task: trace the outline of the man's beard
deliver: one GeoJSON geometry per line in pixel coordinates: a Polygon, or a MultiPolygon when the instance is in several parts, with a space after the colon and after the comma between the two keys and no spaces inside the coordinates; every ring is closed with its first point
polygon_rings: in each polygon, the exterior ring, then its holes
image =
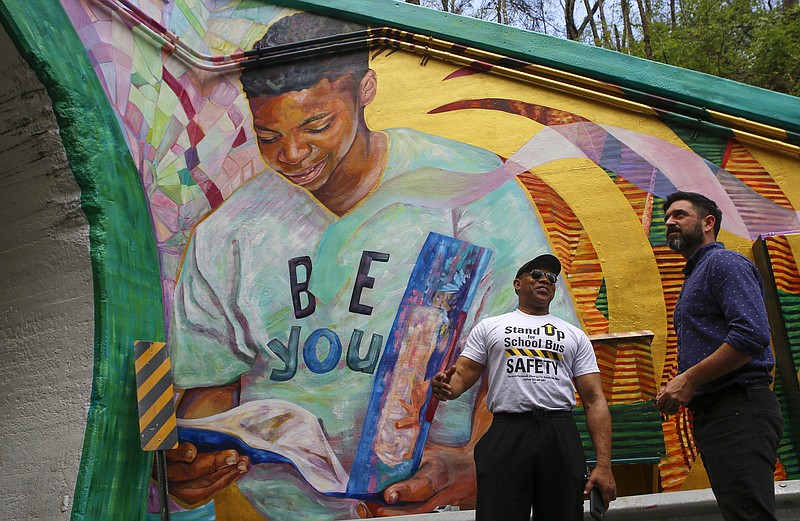
{"type": "Polygon", "coordinates": [[[673,251],[682,254],[682,255],[694,249],[703,242],[703,232],[700,223],[696,223],[692,228],[684,232],[677,230],[677,233],[673,234],[668,231],[667,238],[667,246],[673,251]]]}

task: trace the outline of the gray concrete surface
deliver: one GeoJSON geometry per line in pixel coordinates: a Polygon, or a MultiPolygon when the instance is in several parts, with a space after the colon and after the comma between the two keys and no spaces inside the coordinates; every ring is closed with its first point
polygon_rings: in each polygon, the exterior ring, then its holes
{"type": "MultiPolygon", "coordinates": [[[[710,489],[692,491],[665,493],[624,497],[613,502],[605,517],[606,521],[723,521],[712,492],[710,489]]],[[[800,521],[800,481],[776,482],[775,487],[779,521],[800,521]]],[[[406,516],[392,517],[392,521],[475,521],[475,512],[471,510],[444,512],[406,516]]],[[[589,521],[588,500],[585,504],[585,520],[589,521]]]]}
{"type": "Polygon", "coordinates": [[[80,460],[93,372],[93,291],[89,252],[89,227],[80,205],[80,190],[69,167],[53,113],[52,104],[40,82],[0,27],[0,232],[0,333],[2,356],[0,367],[0,486],[0,519],[10,521],[42,520],[49,521],[69,520],[80,460]]]}

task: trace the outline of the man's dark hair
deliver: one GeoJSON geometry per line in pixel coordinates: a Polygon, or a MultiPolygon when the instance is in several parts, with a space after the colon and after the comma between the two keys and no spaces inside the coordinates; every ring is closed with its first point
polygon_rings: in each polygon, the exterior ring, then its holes
{"type": "MultiPolygon", "coordinates": [[[[357,85],[369,69],[369,50],[365,43],[363,48],[341,52],[320,53],[307,58],[258,67],[246,68],[241,74],[241,82],[247,98],[276,96],[287,92],[304,90],[313,86],[326,77],[331,83],[349,74],[357,85]]],[[[309,40],[365,30],[365,26],[307,12],[300,12],[281,19],[274,23],[260,40],[254,44],[253,50],[265,49],[309,40]]]]}
{"type": "Polygon", "coordinates": [[[688,192],[678,191],[671,194],[665,199],[662,207],[665,214],[668,209],[674,202],[684,200],[690,202],[701,218],[711,215],[715,216],[714,237],[717,237],[721,227],[722,217],[722,213],[716,203],[707,197],[701,194],[693,192],[688,192]]]}

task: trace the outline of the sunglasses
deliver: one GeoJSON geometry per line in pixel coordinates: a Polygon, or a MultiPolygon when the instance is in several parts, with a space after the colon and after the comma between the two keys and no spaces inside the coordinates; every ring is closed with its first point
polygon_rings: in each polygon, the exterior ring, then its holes
{"type": "Polygon", "coordinates": [[[557,280],[557,276],[550,272],[545,272],[539,269],[533,269],[530,273],[535,280],[539,280],[543,276],[545,276],[547,280],[550,284],[556,284],[557,280]]]}

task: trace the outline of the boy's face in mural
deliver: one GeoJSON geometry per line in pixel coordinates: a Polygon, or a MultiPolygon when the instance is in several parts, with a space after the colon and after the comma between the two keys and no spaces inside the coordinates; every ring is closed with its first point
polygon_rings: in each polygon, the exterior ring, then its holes
{"type": "MultiPolygon", "coordinates": [[[[333,81],[324,78],[309,88],[268,97],[254,97],[249,100],[255,134],[261,156],[268,166],[291,182],[313,192],[325,205],[330,197],[349,198],[356,197],[366,183],[370,190],[378,181],[374,166],[381,162],[372,157],[371,134],[364,121],[364,108],[374,99],[377,81],[374,71],[369,70],[359,82],[350,73],[333,81]]],[[[362,194],[350,206],[361,199],[362,194]]]]}

